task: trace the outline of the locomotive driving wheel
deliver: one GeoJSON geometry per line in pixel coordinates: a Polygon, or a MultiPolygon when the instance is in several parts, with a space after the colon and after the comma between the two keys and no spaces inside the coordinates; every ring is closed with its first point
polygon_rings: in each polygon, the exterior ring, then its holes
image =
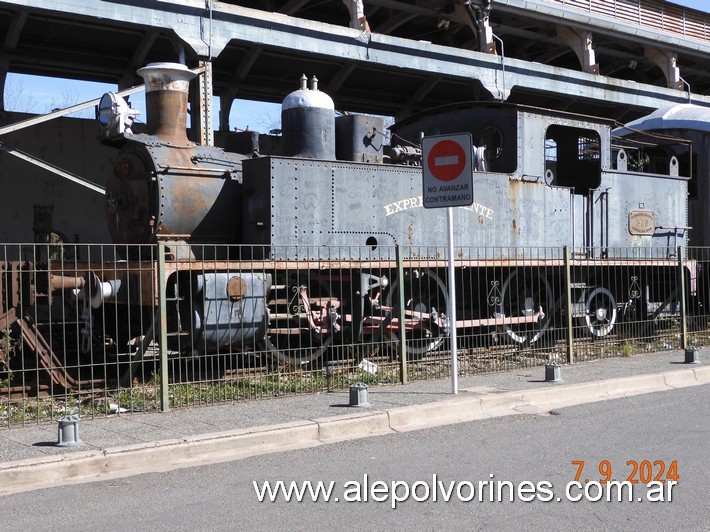
{"type": "MultiPolygon", "coordinates": [[[[448,334],[443,325],[448,307],[448,294],[445,284],[433,270],[414,270],[405,272],[404,287],[404,305],[406,326],[406,346],[408,356],[414,359],[418,358],[440,346],[448,334]]],[[[399,314],[399,281],[395,280],[387,294],[385,304],[392,309],[391,316],[396,318],[399,314]]]]}
{"type": "Polygon", "coordinates": [[[522,269],[514,269],[502,283],[500,301],[497,307],[496,316],[502,318],[511,318],[511,321],[503,325],[503,330],[512,341],[519,344],[531,344],[541,339],[549,327],[550,321],[544,312],[550,312],[553,305],[553,296],[551,287],[545,276],[535,271],[526,271],[522,269]]]}
{"type": "Polygon", "coordinates": [[[584,314],[578,318],[581,325],[586,328],[586,331],[594,337],[603,337],[609,334],[614,328],[617,321],[617,304],[613,295],[608,289],[601,287],[596,287],[584,291],[579,301],[583,306],[583,310],[584,314]]]}
{"type": "Polygon", "coordinates": [[[333,340],[333,333],[340,329],[339,301],[333,297],[328,284],[322,281],[310,279],[308,275],[293,273],[276,283],[268,302],[269,324],[264,341],[266,349],[280,362],[297,367],[316,361],[324,355],[333,340]]]}

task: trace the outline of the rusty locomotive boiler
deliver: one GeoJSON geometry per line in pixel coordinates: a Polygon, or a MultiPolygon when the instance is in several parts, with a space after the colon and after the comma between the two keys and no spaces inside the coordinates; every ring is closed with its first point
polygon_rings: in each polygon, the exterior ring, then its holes
{"type": "Polygon", "coordinates": [[[233,211],[240,205],[239,185],[241,180],[241,161],[245,156],[225,152],[217,148],[195,145],[188,140],[185,127],[187,113],[189,81],[195,75],[184,66],[176,64],[156,64],[139,70],[146,83],[147,124],[148,132],[144,134],[127,134],[121,139],[112,140],[115,146],[121,147],[121,153],[107,182],[106,201],[106,220],[113,242],[117,244],[142,244],[152,242],[160,235],[172,235],[179,240],[202,243],[236,243],[238,232],[238,218],[233,211]]]}
{"type": "MultiPolygon", "coordinates": [[[[180,264],[200,259],[227,259],[226,245],[240,243],[240,216],[243,155],[227,152],[217,147],[196,145],[187,139],[186,122],[189,82],[195,75],[182,64],[160,63],[138,69],[146,84],[147,132],[143,134],[126,133],[105,141],[121,149],[106,189],[106,220],[114,243],[130,258],[144,259],[145,245],[163,241],[169,254],[180,264]]],[[[177,267],[167,281],[168,296],[179,303],[168,308],[171,330],[188,331],[189,341],[180,343],[170,342],[171,347],[202,352],[226,346],[242,346],[264,335],[266,322],[265,293],[271,283],[269,273],[241,272],[237,275],[228,272],[229,266],[217,267],[215,271],[194,272],[189,265],[184,271],[177,267]],[[239,300],[238,324],[233,323],[233,309],[226,303],[239,300]],[[216,293],[221,294],[221,301],[212,307],[210,302],[216,293]],[[245,321],[254,325],[244,328],[245,321]]],[[[86,288],[96,294],[106,293],[119,301],[128,296],[128,290],[121,291],[122,279],[111,284],[94,277],[86,288]]]]}
{"type": "MultiPolygon", "coordinates": [[[[689,143],[666,143],[652,149],[626,134],[616,143],[612,121],[531,107],[497,102],[462,103],[440,108],[393,125],[387,144],[383,118],[361,115],[336,116],[332,99],[303,77],[300,88],[285,98],[282,107],[282,154],[262,154],[256,145],[242,154],[191,143],[185,133],[188,86],[193,73],[180,64],[153,64],[138,71],[146,79],[147,133],[124,132],[104,140],[119,149],[106,191],[106,221],[120,256],[141,266],[128,268],[119,260],[110,273],[88,267],[74,278],[55,281],[60,290],[71,289],[92,304],[82,310],[80,343],[86,353],[108,343],[116,353],[145,354],[164,310],[165,341],[171,353],[192,356],[220,352],[265,352],[296,366],[321,360],[333,347],[385,338],[398,342],[404,333],[408,355],[418,357],[444,346],[451,329],[492,333],[497,339],[523,345],[539,343],[570,316],[585,336],[598,338],[614,334],[621,323],[676,315],[680,296],[675,283],[679,251],[689,244],[688,199],[692,157],[689,143]],[[421,137],[468,132],[473,140],[474,189],[471,205],[454,209],[458,321],[451,323],[443,251],[446,241],[446,210],[424,208],[422,196],[421,137]],[[122,325],[110,329],[92,314],[111,312],[122,325]],[[162,243],[169,259],[156,256],[155,243],[162,243]],[[164,261],[165,279],[157,279],[157,262],[164,261]],[[167,308],[157,306],[161,289],[167,308]],[[546,250],[531,256],[530,249],[546,250]]],[[[689,260],[686,291],[694,309],[703,308],[705,284],[699,262],[689,260]]]]}

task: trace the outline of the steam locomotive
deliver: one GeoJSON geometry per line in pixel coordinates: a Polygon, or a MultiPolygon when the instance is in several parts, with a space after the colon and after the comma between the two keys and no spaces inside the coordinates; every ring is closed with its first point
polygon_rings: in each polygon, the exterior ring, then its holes
{"type": "MultiPolygon", "coordinates": [[[[127,265],[97,271],[89,266],[72,280],[57,281],[56,286],[81,293],[96,314],[111,305],[123,325],[95,334],[102,320],[93,319],[86,341],[132,347],[158,326],[164,309],[165,337],[171,352],[193,355],[224,351],[266,351],[295,366],[319,360],[332,345],[405,334],[409,354],[419,357],[442,346],[452,329],[493,330],[514,344],[535,344],[563,318],[566,294],[558,289],[565,275],[571,290],[573,317],[589,337],[607,337],[625,319],[647,319],[675,311],[675,285],[657,280],[676,276],[679,250],[691,244],[703,245],[710,231],[698,230],[699,241],[690,236],[688,195],[700,205],[708,194],[708,160],[694,157],[690,143],[665,140],[653,146],[641,140],[642,126],[616,131],[613,121],[497,101],[457,103],[391,125],[388,142],[382,117],[349,114],[336,117],[334,101],[303,76],[300,87],[285,98],[282,107],[281,154],[263,155],[253,133],[242,153],[190,143],[185,132],[189,82],[194,74],[183,65],[159,62],[138,70],[146,81],[147,133],[132,133],[130,128],[103,140],[119,150],[106,190],[106,224],[127,265]],[[445,270],[446,210],[423,208],[421,138],[467,132],[473,140],[474,189],[471,205],[453,209],[455,263],[460,319],[451,323],[445,270]],[[169,257],[146,256],[160,242],[169,257]],[[157,262],[164,261],[165,280],[156,282],[157,262]],[[531,248],[546,250],[542,256],[526,256],[531,248]],[[157,306],[161,289],[165,294],[166,309],[157,306]]],[[[696,210],[692,225],[704,227],[708,220],[696,210]]],[[[699,265],[688,265],[688,279],[699,279],[699,265]]],[[[700,299],[696,282],[689,295],[700,299]]],[[[659,127],[657,121],[644,123],[649,130],[659,127]]],[[[120,106],[112,96],[108,110],[120,106]]],[[[674,124],[677,136],[688,132],[674,124]]]]}

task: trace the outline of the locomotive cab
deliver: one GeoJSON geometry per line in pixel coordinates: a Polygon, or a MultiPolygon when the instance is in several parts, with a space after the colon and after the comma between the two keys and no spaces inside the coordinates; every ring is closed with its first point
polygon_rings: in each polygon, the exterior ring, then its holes
{"type": "MultiPolygon", "coordinates": [[[[478,203],[488,188],[502,188],[501,179],[507,181],[508,215],[502,213],[503,224],[513,228],[513,238],[502,226],[494,241],[503,245],[571,246],[584,256],[604,255],[607,248],[627,246],[661,248],[683,245],[687,240],[686,197],[688,174],[679,173],[679,157],[661,146],[654,148],[666,157],[654,157],[646,168],[617,166],[618,150],[612,155],[611,131],[614,124],[609,120],[512,104],[480,102],[444,107],[421,117],[414,117],[392,128],[396,135],[413,142],[420,136],[470,132],[476,151],[483,153],[485,162],[474,175],[474,198],[478,203]],[[638,228],[639,213],[643,213],[647,226],[639,235],[638,228]],[[541,212],[546,213],[543,224],[537,223],[541,212]],[[489,179],[497,184],[480,186],[489,179]]],[[[646,153],[653,153],[647,142],[646,153]]]]}

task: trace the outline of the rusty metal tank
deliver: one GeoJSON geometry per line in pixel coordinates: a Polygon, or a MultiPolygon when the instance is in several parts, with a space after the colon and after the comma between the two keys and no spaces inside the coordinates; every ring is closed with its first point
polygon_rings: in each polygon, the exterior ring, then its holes
{"type": "Polygon", "coordinates": [[[191,243],[233,243],[237,241],[239,229],[239,185],[241,181],[241,161],[246,156],[224,152],[221,148],[196,145],[188,140],[186,133],[187,104],[189,84],[194,75],[186,66],[175,63],[152,63],[138,70],[146,84],[147,134],[124,134],[125,141],[106,186],[106,220],[113,242],[117,244],[142,244],[155,242],[158,237],[191,243]]]}

